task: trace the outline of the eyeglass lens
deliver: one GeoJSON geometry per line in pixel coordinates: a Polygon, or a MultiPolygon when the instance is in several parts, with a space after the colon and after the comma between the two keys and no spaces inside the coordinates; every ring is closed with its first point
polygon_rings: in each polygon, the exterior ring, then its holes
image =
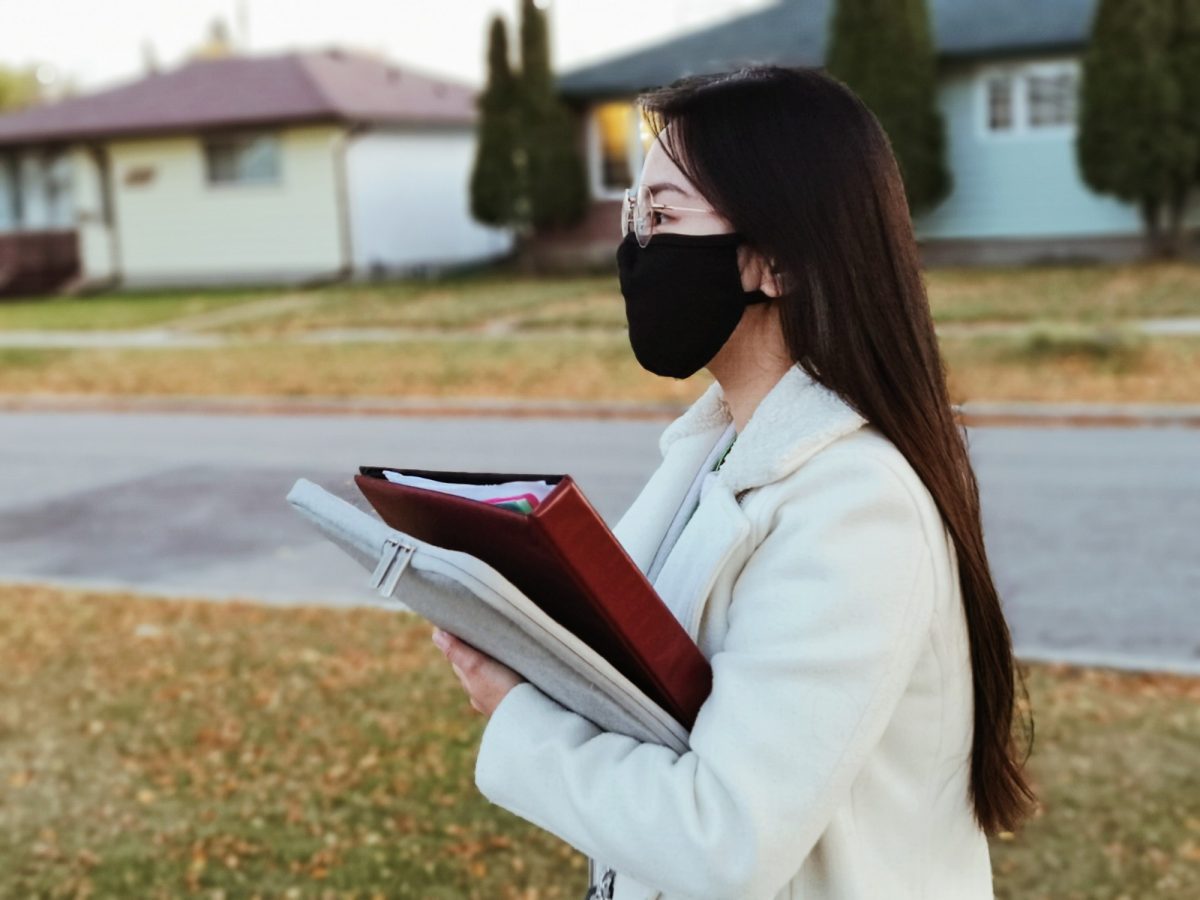
{"type": "Polygon", "coordinates": [[[621,226],[622,237],[626,236],[630,228],[631,220],[635,235],[640,245],[644,247],[648,241],[653,231],[653,196],[646,186],[640,186],[636,192],[632,189],[625,189],[625,198],[622,209],[621,226]]]}

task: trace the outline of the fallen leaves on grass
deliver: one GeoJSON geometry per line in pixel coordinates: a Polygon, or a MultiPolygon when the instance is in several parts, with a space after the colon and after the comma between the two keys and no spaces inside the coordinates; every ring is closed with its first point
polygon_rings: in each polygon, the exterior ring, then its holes
{"type": "MultiPolygon", "coordinates": [[[[24,585],[0,586],[0,658],[5,660],[6,686],[0,697],[0,896],[272,897],[559,898],[582,896],[587,862],[580,852],[488,802],[474,788],[473,767],[482,725],[417,617],[376,609],[339,610],[161,599],[24,585]]],[[[1200,894],[1200,774],[1200,680],[1053,665],[1025,665],[1036,728],[1029,773],[1042,802],[1023,828],[991,841],[997,898],[1189,898],[1200,894]]]]}
{"type": "Polygon", "coordinates": [[[0,586],[0,649],[8,680],[0,702],[0,866],[0,896],[168,896],[225,891],[230,896],[344,896],[430,897],[517,897],[534,884],[545,898],[583,894],[586,864],[579,853],[483,799],[473,787],[473,764],[483,720],[468,709],[461,688],[428,638],[429,626],[414,616],[373,609],[339,611],[147,598],[26,586],[0,586]]]}

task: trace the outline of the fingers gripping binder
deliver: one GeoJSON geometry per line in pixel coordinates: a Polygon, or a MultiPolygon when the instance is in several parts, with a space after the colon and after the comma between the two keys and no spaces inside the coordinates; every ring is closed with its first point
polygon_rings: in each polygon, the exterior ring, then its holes
{"type": "MultiPolygon", "coordinates": [[[[669,747],[680,753],[687,751],[690,720],[685,724],[584,639],[571,631],[488,563],[467,552],[440,546],[392,526],[306,479],[299,478],[286,499],[322,533],[370,572],[368,584],[377,593],[381,605],[410,610],[510,667],[557,701],[594,722],[600,728],[669,747]]],[[[711,688],[711,671],[696,647],[702,665],[699,670],[704,693],[711,688]]],[[[400,485],[387,485],[401,497],[400,485]]]]}

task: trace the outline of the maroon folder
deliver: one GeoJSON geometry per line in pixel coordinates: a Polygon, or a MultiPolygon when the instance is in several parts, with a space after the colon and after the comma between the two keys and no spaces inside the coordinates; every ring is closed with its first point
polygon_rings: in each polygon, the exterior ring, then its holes
{"type": "Polygon", "coordinates": [[[535,604],[598,653],[690,731],[699,708],[711,690],[712,670],[706,658],[569,475],[458,472],[362,466],[353,480],[387,525],[430,544],[470,554],[496,569],[535,604]],[[446,493],[387,481],[384,470],[444,482],[475,484],[544,480],[555,487],[529,514],[446,493]]]}

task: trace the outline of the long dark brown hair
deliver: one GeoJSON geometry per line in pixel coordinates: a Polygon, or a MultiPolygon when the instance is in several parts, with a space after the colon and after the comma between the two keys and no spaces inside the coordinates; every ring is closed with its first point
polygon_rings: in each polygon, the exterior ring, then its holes
{"type": "MultiPolygon", "coordinates": [[[[792,359],[817,381],[839,394],[901,451],[934,498],[955,542],[972,661],[974,725],[969,788],[975,820],[987,834],[1014,830],[1038,800],[1021,772],[1027,757],[1017,760],[1015,676],[1021,675],[984,546],[978,487],[968,455],[966,431],[957,425],[926,294],[901,172],[884,129],[860,98],[841,81],[816,68],[755,65],[728,72],[687,76],[638,96],[646,121],[672,160],[719,213],[777,268],[781,280],[780,313],[783,332],[792,359]]],[[[1024,731],[1032,748],[1032,716],[1024,731]]]]}

